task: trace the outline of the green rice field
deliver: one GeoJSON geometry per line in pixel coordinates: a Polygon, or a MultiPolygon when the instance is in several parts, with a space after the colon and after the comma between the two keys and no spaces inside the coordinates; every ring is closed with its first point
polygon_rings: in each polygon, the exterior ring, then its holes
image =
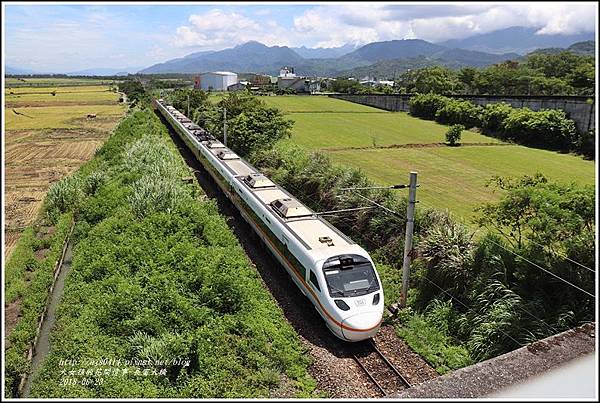
{"type": "Polygon", "coordinates": [[[275,97],[262,97],[268,104],[279,108],[285,112],[287,118],[295,121],[292,137],[285,141],[299,145],[308,150],[320,150],[326,152],[334,162],[359,168],[377,183],[384,184],[406,183],[410,170],[418,171],[420,187],[417,194],[423,205],[448,210],[458,217],[468,221],[472,220],[475,208],[485,202],[497,200],[500,194],[485,185],[494,176],[514,176],[531,175],[540,172],[549,179],[564,183],[574,182],[591,185],[595,184],[595,169],[593,161],[587,161],[578,156],[504,143],[497,139],[470,131],[463,131],[460,147],[451,147],[443,145],[448,127],[434,122],[415,118],[404,112],[385,112],[381,110],[336,99],[316,96],[279,96],[275,97]]]}

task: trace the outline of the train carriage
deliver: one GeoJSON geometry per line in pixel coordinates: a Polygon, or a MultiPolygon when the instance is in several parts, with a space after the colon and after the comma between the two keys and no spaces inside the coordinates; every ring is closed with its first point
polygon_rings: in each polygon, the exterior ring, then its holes
{"type": "Polygon", "coordinates": [[[155,106],[206,169],[221,189],[290,275],[293,281],[314,306],[330,330],[339,338],[349,341],[358,341],[373,337],[381,325],[384,303],[383,292],[379,276],[369,255],[366,251],[282,188],[263,175],[255,168],[162,99],[157,99],[155,106]]]}

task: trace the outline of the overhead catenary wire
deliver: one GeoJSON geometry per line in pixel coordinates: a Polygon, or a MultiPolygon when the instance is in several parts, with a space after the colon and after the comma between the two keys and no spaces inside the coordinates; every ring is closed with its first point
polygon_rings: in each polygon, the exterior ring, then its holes
{"type": "MultiPolygon", "coordinates": [[[[465,308],[469,311],[476,313],[475,309],[470,308],[460,300],[449,293],[441,287],[431,280],[425,275],[423,278],[440,290],[442,292],[447,295],[452,299],[456,301],[465,308]]],[[[516,343],[516,344],[520,346],[523,345],[507,333],[499,329],[499,331],[516,343]]]]}
{"type": "MultiPolygon", "coordinates": [[[[564,254],[558,252],[554,250],[549,250],[552,252],[568,261],[573,263],[593,273],[597,272],[596,271],[570,258],[564,254]]],[[[530,242],[543,248],[551,249],[549,247],[538,243],[528,238],[528,242],[530,242]]]]}
{"type": "Polygon", "coordinates": [[[595,295],[570,282],[567,280],[550,271],[537,264],[513,251],[498,243],[490,239],[487,240],[503,249],[512,254],[520,258],[534,266],[539,269],[553,276],[561,281],[582,292],[594,298],[595,298],[595,295]]]}
{"type": "Polygon", "coordinates": [[[362,199],[366,200],[375,205],[390,213],[395,216],[400,218],[404,218],[400,214],[366,197],[357,193],[355,195],[362,198],[362,199]]]}

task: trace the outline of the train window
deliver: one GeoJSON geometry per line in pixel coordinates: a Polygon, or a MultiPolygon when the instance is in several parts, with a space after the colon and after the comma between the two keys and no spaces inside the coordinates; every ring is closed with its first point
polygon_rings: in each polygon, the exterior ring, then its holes
{"type": "Polygon", "coordinates": [[[330,258],[323,264],[323,270],[327,286],[331,297],[352,297],[367,294],[379,290],[380,288],[374,269],[370,262],[362,256],[354,255],[347,255],[330,258]]]}
{"type": "Polygon", "coordinates": [[[321,291],[318,282],[317,278],[314,272],[311,269],[310,274],[309,278],[310,280],[310,281],[319,292],[321,291]]]}

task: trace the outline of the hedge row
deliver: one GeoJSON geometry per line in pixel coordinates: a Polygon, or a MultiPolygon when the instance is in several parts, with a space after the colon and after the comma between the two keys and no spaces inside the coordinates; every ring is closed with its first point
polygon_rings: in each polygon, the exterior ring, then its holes
{"type": "Polygon", "coordinates": [[[589,157],[594,158],[594,146],[593,133],[582,134],[577,131],[574,121],[568,118],[565,112],[561,110],[549,109],[534,111],[528,108],[514,108],[510,105],[505,103],[488,104],[484,106],[476,105],[469,101],[455,99],[436,94],[431,93],[414,95],[410,101],[410,113],[414,116],[437,121],[443,124],[463,124],[466,128],[479,127],[486,134],[498,137],[525,145],[562,151],[574,151],[589,157]]]}

